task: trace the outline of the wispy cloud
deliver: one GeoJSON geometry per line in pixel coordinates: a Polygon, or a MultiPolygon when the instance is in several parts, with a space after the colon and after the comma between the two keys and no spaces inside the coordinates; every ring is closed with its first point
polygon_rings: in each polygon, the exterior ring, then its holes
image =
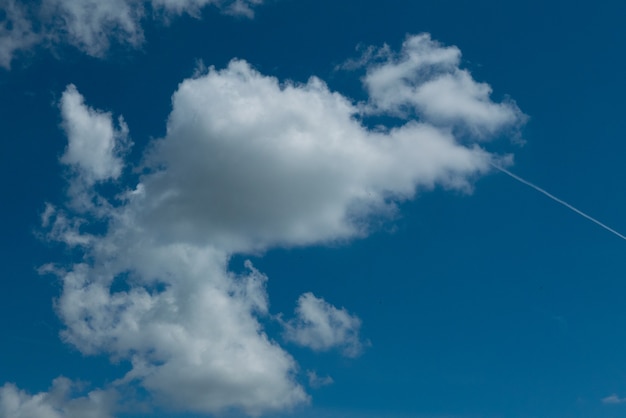
{"type": "Polygon", "coordinates": [[[307,375],[310,388],[319,388],[333,384],[334,380],[330,376],[326,376],[322,377],[317,375],[316,371],[308,370],[307,375]]]}
{"type": "Polygon", "coordinates": [[[0,10],[5,12],[4,18],[0,18],[0,66],[9,69],[15,56],[21,52],[29,51],[37,45],[45,47],[56,45],[69,44],[94,57],[105,56],[113,41],[131,47],[139,47],[144,41],[143,22],[148,19],[161,19],[168,21],[183,14],[199,17],[203,8],[210,5],[217,7],[227,14],[249,17],[254,17],[254,7],[261,4],[263,0],[42,0],[38,2],[18,2],[14,0],[0,0],[0,10]]]}
{"type": "Polygon", "coordinates": [[[41,34],[35,33],[32,22],[29,16],[27,7],[22,3],[12,0],[0,0],[0,11],[4,11],[4,18],[0,18],[0,67],[9,68],[16,53],[27,50],[34,46],[42,40],[41,34]]]}
{"type": "Polygon", "coordinates": [[[617,394],[613,394],[611,395],[606,397],[602,399],[602,403],[607,404],[617,404],[626,403],[626,398],[620,398],[617,394]]]}

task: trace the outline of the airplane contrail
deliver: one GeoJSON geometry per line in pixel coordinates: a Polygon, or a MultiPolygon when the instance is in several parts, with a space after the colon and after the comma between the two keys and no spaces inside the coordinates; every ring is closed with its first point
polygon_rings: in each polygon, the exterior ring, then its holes
{"type": "Polygon", "coordinates": [[[495,164],[491,162],[490,163],[491,166],[504,173],[516,180],[532,188],[573,211],[578,214],[591,221],[610,232],[619,237],[626,240],[626,236],[620,233],[601,222],[564,201],[551,194],[545,190],[534,184],[518,176],[504,168],[495,164]]]}

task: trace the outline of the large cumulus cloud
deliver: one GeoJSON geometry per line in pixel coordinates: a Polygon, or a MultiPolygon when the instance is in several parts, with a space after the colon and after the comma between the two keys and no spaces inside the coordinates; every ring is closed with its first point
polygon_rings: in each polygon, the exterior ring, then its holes
{"type": "MultiPolygon", "coordinates": [[[[68,201],[61,205],[48,205],[43,218],[49,238],[81,249],[83,257],[70,263],[52,263],[41,270],[56,274],[64,286],[54,305],[64,325],[61,337],[86,355],[105,355],[129,365],[129,372],[112,383],[110,391],[119,391],[126,385],[139,385],[149,393],[153,402],[167,409],[215,413],[235,408],[252,415],[292,407],[309,401],[296,360],[264,329],[263,322],[281,317],[271,313],[265,275],[246,262],[246,272],[236,274],[227,269],[232,254],[263,251],[276,246],[290,247],[346,241],[367,235],[371,219],[394,216],[397,201],[413,198],[416,192],[438,186],[471,192],[473,179],[490,171],[491,163],[509,158],[492,154],[481,145],[490,133],[520,124],[523,116],[513,103],[492,103],[485,84],[459,83],[453,90],[442,84],[427,84],[442,65],[436,56],[445,56],[446,74],[471,76],[459,68],[456,51],[438,45],[422,35],[406,39],[403,55],[411,44],[410,60],[420,65],[406,64],[407,58],[390,58],[369,65],[364,81],[370,95],[369,103],[355,103],[314,77],[302,85],[261,74],[244,60],[234,60],[224,69],[209,68],[206,73],[183,81],[173,95],[166,135],[147,146],[140,164],[130,164],[121,151],[129,144],[129,130],[120,118],[116,128],[112,114],[88,107],[75,86],[68,86],[61,103],[63,122],[69,143],[61,162],[71,167],[68,201]],[[417,87],[394,98],[393,91],[401,91],[408,79],[413,86],[429,85],[429,89],[441,89],[441,94],[487,111],[469,112],[431,105],[417,87]],[[370,128],[365,121],[372,108],[398,117],[398,106],[416,105],[418,120],[397,119],[394,126],[370,128]],[[101,195],[97,186],[115,179],[120,190],[114,195],[101,195]],[[476,130],[473,137],[456,138],[458,120],[476,130]],[[385,73],[384,84],[370,82],[376,73],[385,73]]],[[[318,351],[338,347],[348,356],[357,356],[363,349],[359,318],[307,292],[299,300],[295,318],[282,320],[285,339],[318,351]]],[[[5,386],[0,392],[30,406],[29,397],[13,386],[5,386]]]]}
{"type": "Polygon", "coordinates": [[[184,81],[172,98],[173,109],[168,122],[167,136],[154,144],[145,164],[156,173],[144,177],[137,192],[125,208],[128,212],[143,213],[139,221],[143,228],[158,231],[164,240],[190,239],[200,243],[209,243],[233,251],[247,251],[275,245],[304,245],[354,237],[367,232],[367,216],[393,211],[392,201],[410,198],[418,188],[431,188],[438,184],[450,188],[467,188],[472,177],[488,171],[491,155],[478,146],[465,146],[457,142],[450,132],[427,123],[412,122],[386,130],[369,130],[358,119],[359,107],[338,93],[330,91],[321,80],[312,77],[306,84],[280,83],[277,79],[260,74],[243,61],[234,60],[223,70],[210,69],[206,75],[184,81]]]}

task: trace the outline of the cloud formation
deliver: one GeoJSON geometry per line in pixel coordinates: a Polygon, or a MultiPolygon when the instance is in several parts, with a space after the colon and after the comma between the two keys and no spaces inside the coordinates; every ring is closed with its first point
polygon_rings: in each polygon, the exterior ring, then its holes
{"type": "Polygon", "coordinates": [[[0,388],[0,417],[13,418],[112,418],[111,413],[115,406],[115,399],[117,395],[111,391],[95,390],[82,397],[72,397],[79,390],[81,386],[63,377],[55,379],[49,391],[31,395],[19,389],[15,385],[8,383],[0,388]]]}
{"type": "Polygon", "coordinates": [[[15,0],[0,0],[0,18],[0,67],[9,68],[12,60],[16,52],[28,49],[40,41],[40,36],[34,32],[32,23],[28,17],[26,7],[15,0]]]}
{"type": "Polygon", "coordinates": [[[118,129],[114,126],[111,113],[98,111],[85,105],[83,96],[79,93],[74,85],[69,85],[63,94],[60,103],[63,125],[68,141],[68,145],[61,159],[62,163],[80,171],[79,178],[90,184],[100,181],[119,178],[122,172],[123,166],[122,154],[128,145],[128,127],[121,116],[118,120],[118,129]]]}
{"type": "Polygon", "coordinates": [[[91,56],[100,57],[105,55],[113,42],[135,47],[139,46],[145,41],[142,25],[145,20],[154,18],[168,20],[184,14],[199,17],[202,9],[207,6],[214,6],[228,14],[252,18],[254,14],[254,7],[261,4],[263,0],[43,0],[30,2],[26,5],[15,0],[0,0],[0,21],[0,66],[9,69],[16,54],[29,50],[38,45],[47,46],[65,44],[71,45],[91,56]]]}
{"type": "MultiPolygon", "coordinates": [[[[67,327],[62,334],[63,339],[85,354],[105,353],[116,359],[131,361],[132,369],[118,384],[138,382],[147,389],[167,408],[212,413],[235,406],[253,414],[306,402],[308,398],[293,376],[297,370],[294,359],[264,333],[256,317],[267,315],[267,298],[264,287],[265,277],[248,265],[249,273],[238,277],[226,272],[227,257],[210,248],[199,248],[183,244],[160,245],[152,242],[139,243],[135,241],[136,248],[126,248],[129,252],[116,270],[107,269],[101,264],[90,266],[84,264],[76,265],[63,275],[63,292],[57,303],[57,311],[67,327]],[[112,292],[111,287],[119,271],[132,271],[128,291],[112,292]]],[[[99,244],[118,247],[113,251],[125,250],[116,240],[105,240],[99,244]]]]}
{"type": "Polygon", "coordinates": [[[387,47],[369,48],[359,64],[368,66],[363,82],[369,93],[371,107],[367,110],[374,113],[390,113],[409,118],[419,116],[438,126],[460,127],[469,130],[474,137],[489,137],[504,129],[524,123],[525,117],[513,101],[495,103],[490,98],[492,90],[488,84],[475,81],[468,70],[460,68],[461,51],[455,46],[445,47],[432,39],[428,33],[415,36],[407,37],[399,53],[394,53],[387,47]]]}
{"type": "MultiPolygon", "coordinates": [[[[115,389],[137,384],[148,392],[151,402],[164,409],[216,414],[233,408],[252,414],[285,409],[310,401],[300,382],[303,377],[294,358],[266,333],[262,323],[278,316],[271,314],[265,284],[268,278],[247,261],[245,273],[236,274],[227,269],[232,254],[263,251],[276,246],[288,247],[337,242],[366,236],[372,219],[393,217],[396,202],[412,198],[417,191],[439,187],[469,191],[475,178],[491,170],[493,160],[505,165],[507,158],[492,154],[475,142],[455,137],[453,123],[425,112],[418,122],[399,119],[397,125],[372,129],[364,121],[363,107],[330,88],[315,76],[303,85],[263,75],[242,60],[234,60],[224,69],[209,68],[205,73],[183,81],[174,94],[165,137],[152,141],[132,175],[123,150],[128,144],[129,129],[120,117],[116,128],[112,114],[89,107],[74,85],[68,86],[59,104],[68,146],[60,161],[69,168],[68,201],[58,207],[48,204],[41,219],[50,239],[83,249],[83,259],[43,266],[42,271],[57,274],[63,289],[54,306],[64,325],[61,337],[85,355],[105,355],[129,365],[129,372],[112,383],[115,389]],[[104,194],[99,186],[107,182],[119,192],[104,194]]],[[[298,299],[295,317],[284,322],[286,340],[321,351],[337,348],[350,357],[358,355],[362,349],[359,318],[307,292],[298,299]]],[[[385,94],[373,92],[369,104],[396,116],[395,104],[407,99],[391,95],[407,82],[439,70],[438,60],[424,58],[425,63],[402,70],[406,77],[385,77],[385,94]]],[[[49,408],[54,388],[47,394],[29,395],[9,384],[2,391],[14,408],[49,408]]],[[[400,62],[395,58],[371,66],[366,73],[394,73],[400,62]]],[[[423,57],[451,55],[450,49],[428,41],[423,57]]],[[[444,93],[458,96],[461,101],[473,95],[471,82],[444,93]]],[[[479,123],[505,128],[498,112],[487,113],[479,123]]],[[[470,104],[491,108],[501,106],[482,96],[470,104]]],[[[407,39],[409,45],[425,42],[425,34],[407,39]]],[[[191,3],[168,1],[169,7],[191,3]]],[[[488,130],[473,139],[483,141],[488,130]]],[[[447,63],[449,72],[462,71],[447,63]]],[[[64,400],[68,406],[80,398],[64,400]]]]}
{"type": "Polygon", "coordinates": [[[140,22],[144,14],[144,2],[135,0],[43,0],[39,14],[41,21],[46,23],[45,35],[54,42],[66,42],[78,48],[91,56],[102,56],[108,49],[112,39],[125,42],[133,46],[139,45],[143,40],[143,34],[140,22]]]}
{"type": "Polygon", "coordinates": [[[296,311],[296,317],[285,325],[285,338],[299,345],[311,348],[316,351],[326,351],[333,348],[340,348],[345,356],[354,357],[361,353],[363,346],[359,336],[361,322],[359,318],[348,313],[344,308],[339,309],[310,293],[304,293],[298,300],[296,311]]]}
{"type": "Polygon", "coordinates": [[[602,403],[607,404],[612,404],[614,405],[619,404],[626,403],[626,398],[620,398],[617,394],[613,394],[611,395],[606,397],[602,399],[602,403]]]}
{"type": "Polygon", "coordinates": [[[165,241],[183,239],[204,244],[208,243],[230,251],[262,250],[272,246],[306,245],[347,239],[367,234],[369,216],[394,213],[394,201],[411,198],[417,189],[429,189],[438,184],[450,188],[468,188],[472,177],[490,170],[489,162],[492,156],[478,146],[467,147],[458,143],[449,132],[425,123],[410,122],[384,131],[367,129],[357,118],[360,109],[348,99],[329,89],[322,81],[313,77],[306,84],[280,83],[277,79],[260,74],[244,61],[234,60],[223,70],[210,69],[206,75],[184,81],[172,98],[173,109],[168,122],[167,136],[154,144],[144,163],[152,170],[167,166],[165,171],[143,177],[140,188],[125,209],[141,215],[142,228],[158,231],[165,241]]]}
{"type": "Polygon", "coordinates": [[[170,13],[180,15],[185,13],[194,16],[199,15],[201,9],[208,5],[212,5],[224,10],[227,14],[236,15],[252,18],[254,15],[254,7],[263,3],[263,0],[151,0],[152,7],[157,10],[164,10],[170,13]]]}
{"type": "Polygon", "coordinates": [[[331,376],[326,376],[322,377],[317,375],[316,371],[310,370],[307,372],[308,382],[310,387],[316,389],[333,384],[334,382],[331,376]]]}

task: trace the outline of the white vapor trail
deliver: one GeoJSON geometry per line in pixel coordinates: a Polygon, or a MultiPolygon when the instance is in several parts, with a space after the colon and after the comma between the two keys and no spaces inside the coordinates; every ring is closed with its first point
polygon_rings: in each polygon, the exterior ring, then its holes
{"type": "Polygon", "coordinates": [[[619,237],[626,240],[626,236],[620,233],[594,218],[553,195],[536,185],[516,175],[504,168],[493,163],[490,162],[491,166],[504,173],[516,180],[532,188],[573,211],[578,214],[591,221],[610,232],[619,237]]]}

